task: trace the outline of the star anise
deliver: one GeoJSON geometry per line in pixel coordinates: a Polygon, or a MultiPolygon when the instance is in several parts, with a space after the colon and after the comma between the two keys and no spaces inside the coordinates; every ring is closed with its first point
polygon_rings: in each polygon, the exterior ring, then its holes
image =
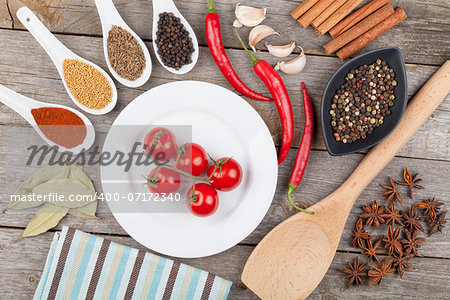
{"type": "Polygon", "coordinates": [[[381,215],[385,220],[386,222],[386,224],[394,226],[395,224],[396,223],[402,226],[404,226],[400,219],[402,216],[401,211],[395,209],[395,206],[393,202],[391,202],[390,207],[385,209],[386,213],[381,215]]]}
{"type": "Polygon", "coordinates": [[[394,198],[402,205],[403,205],[403,201],[401,195],[400,197],[399,191],[394,180],[390,177],[389,176],[390,185],[380,184],[380,186],[387,190],[381,194],[380,193],[380,197],[387,196],[388,196],[386,203],[394,202],[394,198]]]}
{"type": "Polygon", "coordinates": [[[417,249],[421,247],[421,245],[420,244],[425,242],[427,240],[424,238],[417,238],[418,231],[415,229],[412,233],[406,229],[404,229],[404,232],[405,238],[400,240],[400,241],[404,246],[404,252],[406,255],[410,254],[414,256],[416,256],[418,252],[417,249]]]}
{"type": "Polygon", "coordinates": [[[447,222],[445,219],[446,213],[448,212],[444,211],[446,212],[442,212],[435,220],[428,220],[429,225],[431,228],[428,235],[430,236],[437,232],[438,231],[442,232],[442,231],[444,227],[447,222]]]}
{"type": "Polygon", "coordinates": [[[399,240],[400,235],[401,231],[401,227],[397,227],[394,232],[393,226],[389,225],[388,227],[387,236],[382,239],[386,243],[385,248],[388,248],[388,252],[390,256],[391,255],[395,252],[394,251],[401,255],[403,253],[402,249],[402,245],[399,240]]]}
{"type": "Polygon", "coordinates": [[[406,227],[407,227],[412,231],[415,229],[419,230],[423,232],[424,232],[424,230],[420,222],[420,215],[418,214],[416,214],[414,206],[411,206],[409,210],[409,213],[402,211],[402,214],[405,220],[404,222],[405,226],[406,227]]]}
{"type": "Polygon", "coordinates": [[[353,284],[359,285],[362,284],[362,277],[367,276],[367,274],[364,270],[367,265],[367,263],[360,265],[359,262],[358,257],[356,257],[353,265],[349,262],[347,262],[348,268],[342,268],[339,270],[349,275],[345,276],[348,278],[346,286],[346,288],[348,288],[353,284]]]}
{"type": "Polygon", "coordinates": [[[413,256],[411,255],[400,255],[394,257],[393,264],[396,268],[397,272],[401,278],[402,278],[404,274],[405,268],[412,270],[416,269],[410,264],[406,261],[408,260],[413,256]]]}
{"type": "Polygon", "coordinates": [[[423,180],[417,178],[419,174],[420,173],[416,173],[414,176],[411,176],[411,175],[407,168],[405,168],[404,171],[404,182],[396,182],[400,185],[408,186],[409,188],[408,194],[410,199],[412,199],[412,192],[413,188],[422,189],[424,189],[424,187],[419,185],[419,183],[423,180]]]}
{"type": "Polygon", "coordinates": [[[369,260],[373,259],[380,263],[380,261],[377,255],[380,254],[385,254],[387,250],[383,249],[379,249],[380,244],[382,241],[383,237],[382,237],[379,239],[373,244],[371,239],[367,240],[366,243],[367,245],[363,248],[362,249],[362,254],[364,254],[368,256],[369,260]]]}
{"type": "Polygon", "coordinates": [[[375,284],[381,285],[379,284],[382,282],[383,276],[392,274],[396,271],[394,270],[396,269],[392,268],[393,260],[392,258],[386,258],[381,264],[380,262],[378,268],[374,265],[371,266],[371,270],[368,271],[369,281],[369,285],[371,286],[375,284]]]}
{"type": "Polygon", "coordinates": [[[421,202],[414,205],[416,208],[425,210],[422,214],[427,215],[433,220],[437,219],[436,218],[436,214],[439,212],[440,208],[439,206],[440,206],[444,204],[443,202],[437,202],[435,201],[435,197],[431,198],[433,199],[426,199],[421,202]]]}
{"type": "Polygon", "coordinates": [[[371,239],[372,237],[373,236],[368,233],[367,233],[364,227],[362,219],[358,219],[355,229],[353,231],[353,235],[352,246],[355,248],[360,247],[358,248],[362,248],[364,247],[363,240],[371,239]]]}
{"type": "Polygon", "coordinates": [[[381,222],[383,225],[385,222],[384,217],[383,219],[382,214],[383,210],[384,212],[385,206],[378,206],[378,204],[376,200],[374,200],[371,206],[365,205],[363,205],[363,209],[367,212],[360,216],[361,218],[366,220],[365,225],[365,226],[369,226],[373,224],[374,227],[378,229],[381,222]]]}

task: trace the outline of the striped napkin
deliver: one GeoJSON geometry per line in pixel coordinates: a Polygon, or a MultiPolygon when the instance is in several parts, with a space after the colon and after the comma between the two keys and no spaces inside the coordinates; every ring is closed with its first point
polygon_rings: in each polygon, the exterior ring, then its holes
{"type": "Polygon", "coordinates": [[[226,299],[231,286],[231,282],[209,273],[144,251],[121,245],[85,232],[66,227],[63,227],[62,231],[55,234],[50,249],[42,276],[33,299],[195,299],[226,299]]]}

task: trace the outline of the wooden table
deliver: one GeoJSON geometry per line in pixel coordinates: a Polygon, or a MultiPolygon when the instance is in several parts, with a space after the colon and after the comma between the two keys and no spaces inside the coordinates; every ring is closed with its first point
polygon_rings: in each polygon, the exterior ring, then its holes
{"type": "MultiPolygon", "coordinates": [[[[402,280],[396,274],[379,287],[360,286],[344,290],[344,275],[338,271],[359,252],[350,246],[351,232],[362,204],[366,204],[377,198],[382,191],[378,184],[385,183],[390,175],[400,180],[403,167],[407,167],[413,172],[420,172],[425,190],[415,192],[416,200],[434,196],[449,205],[450,138],[450,96],[429,120],[365,191],[360,197],[351,214],[334,260],[324,279],[313,293],[310,299],[419,298],[448,299],[450,292],[450,229],[435,235],[420,249],[420,256],[410,260],[417,270],[407,272],[402,280]]],[[[44,101],[74,106],[67,94],[55,68],[49,58],[16,18],[14,13],[24,4],[41,14],[42,19],[61,41],[76,53],[106,68],[103,52],[100,22],[93,0],[4,0],[0,4],[0,83],[27,96],[44,101]]],[[[447,1],[393,0],[394,7],[402,5],[408,14],[408,19],[360,52],[387,46],[397,46],[403,51],[407,67],[410,98],[450,55],[450,8],[447,1]]],[[[292,99],[296,125],[294,147],[299,145],[304,121],[299,87],[301,80],[306,83],[311,94],[318,124],[321,95],[327,81],[342,62],[334,56],[325,56],[322,47],[329,37],[317,38],[311,29],[304,30],[288,14],[301,2],[297,0],[247,0],[246,4],[268,7],[268,17],[265,23],[272,26],[281,33],[281,38],[267,40],[276,43],[295,41],[308,51],[308,63],[302,74],[295,76],[283,76],[292,99]]],[[[13,242],[34,215],[35,209],[17,211],[9,210],[0,213],[0,294],[2,299],[28,299],[32,297],[41,276],[53,232],[13,242]]],[[[254,232],[238,245],[218,255],[201,259],[180,259],[188,264],[210,271],[234,282],[230,295],[230,299],[255,299],[255,295],[240,282],[240,275],[246,260],[255,246],[268,231],[285,219],[295,213],[286,202],[286,188],[296,149],[292,149],[288,158],[279,169],[279,182],[272,205],[263,221],[254,232]]],[[[200,58],[196,67],[188,75],[178,76],[167,72],[153,59],[153,73],[149,82],[138,89],[129,89],[117,83],[119,100],[115,110],[104,116],[89,116],[99,132],[106,132],[121,110],[136,97],[149,89],[167,82],[190,79],[211,82],[231,89],[215,65],[206,46],[204,34],[204,19],[207,8],[206,0],[180,0],[175,2],[196,31],[200,44],[200,58]]],[[[337,188],[349,175],[365,154],[361,153],[340,157],[332,157],[326,151],[319,126],[317,126],[310,161],[300,188],[293,194],[294,200],[311,205],[337,188]]],[[[5,194],[30,175],[21,158],[26,158],[26,152],[11,153],[11,145],[27,142],[26,135],[10,141],[6,138],[8,130],[29,125],[17,114],[0,103],[0,193],[1,209],[6,208],[9,199],[5,194]],[[6,168],[6,157],[17,157],[17,168],[6,168]],[[5,183],[6,171],[14,173],[12,179],[5,183]]],[[[224,41],[229,56],[238,73],[251,88],[268,93],[264,86],[251,70],[251,62],[232,33],[235,0],[215,0],[215,6],[221,17],[224,41]]],[[[145,249],[126,234],[113,217],[105,203],[99,203],[98,215],[102,220],[83,219],[71,216],[65,217],[53,231],[67,225],[131,246],[145,249]]],[[[125,21],[147,42],[150,50],[152,10],[150,0],[114,0],[125,21]]],[[[245,99],[258,111],[269,127],[276,143],[280,142],[281,131],[275,105],[245,99]]],[[[101,189],[98,168],[88,167],[87,171],[100,193],[101,189]]],[[[258,57],[277,62],[265,50],[264,43],[260,43],[258,57]]],[[[246,36],[248,29],[242,29],[242,35],[246,36]]]]}

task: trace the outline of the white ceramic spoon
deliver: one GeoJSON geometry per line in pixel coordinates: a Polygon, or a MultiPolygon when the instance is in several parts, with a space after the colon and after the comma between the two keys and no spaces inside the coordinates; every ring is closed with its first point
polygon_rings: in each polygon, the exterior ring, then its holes
{"type": "Polygon", "coordinates": [[[150,77],[152,70],[152,61],[148,49],[142,40],[124,21],[118,12],[112,1],[113,0],[95,0],[95,2],[100,18],[102,26],[105,60],[110,71],[119,82],[128,87],[139,87],[146,83],[150,77]],[[119,26],[133,35],[140,45],[141,49],[143,50],[146,61],[146,65],[141,77],[133,81],[128,80],[120,76],[112,67],[108,58],[107,41],[109,33],[113,25],[119,26]]]}
{"type": "Polygon", "coordinates": [[[51,58],[59,73],[67,92],[74,103],[81,109],[89,113],[96,115],[101,115],[110,112],[115,106],[117,102],[117,91],[114,83],[110,76],[102,69],[98,66],[75,54],[61,43],[41,22],[29,8],[23,7],[17,11],[17,17],[39,43],[51,58]],[[107,106],[102,109],[94,110],[96,109],[91,109],[81,104],[73,95],[69,89],[64,78],[63,63],[65,59],[75,59],[88,64],[100,71],[107,79],[113,92],[112,101],[107,106]]]}
{"type": "Polygon", "coordinates": [[[175,74],[185,74],[192,70],[192,69],[196,64],[198,60],[199,52],[199,48],[198,41],[196,37],[195,33],[190,25],[187,21],[182,15],[177,8],[172,0],[153,0],[153,28],[152,33],[153,45],[156,57],[162,66],[167,70],[175,74]],[[168,67],[164,64],[158,53],[158,48],[156,44],[157,35],[156,34],[158,28],[159,14],[164,12],[173,13],[174,16],[180,18],[181,23],[185,26],[186,30],[189,32],[189,36],[192,38],[192,42],[195,50],[192,54],[192,63],[182,66],[178,71],[174,68],[168,67]]]}
{"type": "Polygon", "coordinates": [[[1,85],[0,86],[0,102],[6,105],[15,111],[28,121],[28,122],[48,145],[53,146],[58,145],[61,152],[66,151],[74,153],[79,153],[90,148],[94,142],[95,138],[95,131],[93,125],[87,117],[78,111],[67,106],[45,103],[29,98],[17,93],[1,85]],[[37,124],[31,112],[32,109],[44,108],[42,107],[54,107],[66,109],[78,115],[82,119],[86,126],[86,136],[82,144],[72,149],[68,149],[56,144],[47,138],[37,125],[37,124]]]}

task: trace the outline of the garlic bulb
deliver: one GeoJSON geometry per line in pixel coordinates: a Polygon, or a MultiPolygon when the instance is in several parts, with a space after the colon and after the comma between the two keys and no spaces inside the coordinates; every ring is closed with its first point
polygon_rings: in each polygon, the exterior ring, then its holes
{"type": "Polygon", "coordinates": [[[235,11],[236,21],[234,22],[234,26],[237,27],[241,27],[242,25],[250,27],[253,27],[259,25],[266,17],[266,9],[264,8],[256,8],[248,6],[243,6],[238,3],[236,6],[235,11]]]}
{"type": "Polygon", "coordinates": [[[274,69],[278,71],[279,70],[286,74],[287,74],[291,75],[300,73],[304,68],[306,63],[306,56],[302,48],[300,46],[301,52],[299,56],[292,60],[287,62],[278,62],[274,69]]]}
{"type": "Polygon", "coordinates": [[[266,37],[272,35],[276,34],[279,35],[275,30],[270,27],[266,25],[258,25],[251,30],[249,34],[249,44],[255,53],[256,52],[256,48],[255,47],[257,43],[266,37]]]}
{"type": "Polygon", "coordinates": [[[275,46],[268,44],[266,44],[267,50],[268,48],[269,53],[276,57],[283,58],[288,56],[292,53],[295,48],[295,42],[291,42],[291,43],[286,45],[280,46],[275,46]]]}

